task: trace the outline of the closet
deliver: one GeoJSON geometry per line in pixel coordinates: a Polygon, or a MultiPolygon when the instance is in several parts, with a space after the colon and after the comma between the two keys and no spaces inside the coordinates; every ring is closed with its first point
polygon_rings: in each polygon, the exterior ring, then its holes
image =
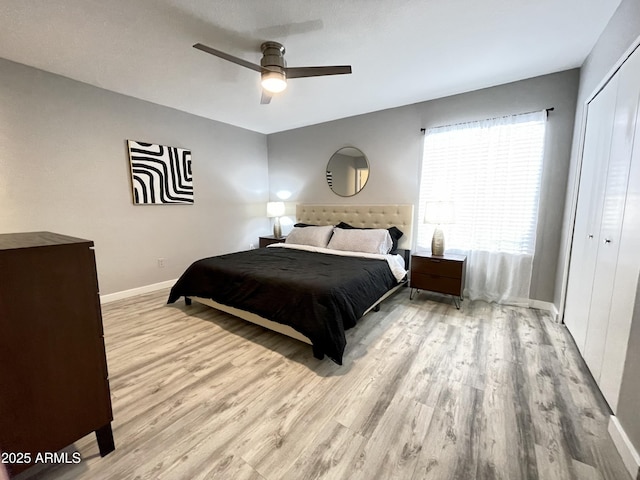
{"type": "Polygon", "coordinates": [[[570,262],[564,320],[593,376],[614,413],[617,407],[640,268],[640,123],[638,114],[640,102],[640,51],[636,50],[625,62],[588,105],[580,180],[570,262]]]}

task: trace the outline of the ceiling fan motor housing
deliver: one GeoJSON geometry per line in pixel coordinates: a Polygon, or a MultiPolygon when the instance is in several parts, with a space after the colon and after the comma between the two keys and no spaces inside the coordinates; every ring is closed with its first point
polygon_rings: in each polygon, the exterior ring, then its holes
{"type": "Polygon", "coordinates": [[[286,64],[284,58],[285,49],[283,45],[277,42],[269,41],[263,43],[261,46],[263,56],[260,63],[262,67],[270,71],[275,71],[285,75],[286,71],[285,72],[286,64]]]}

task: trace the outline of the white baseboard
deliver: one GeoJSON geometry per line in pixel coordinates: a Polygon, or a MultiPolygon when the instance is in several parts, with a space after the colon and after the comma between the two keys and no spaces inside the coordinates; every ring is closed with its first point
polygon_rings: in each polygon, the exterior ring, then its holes
{"type": "Polygon", "coordinates": [[[616,416],[612,415],[609,420],[608,429],[609,434],[615,446],[622,458],[624,464],[630,474],[632,479],[635,480],[640,479],[640,455],[631,442],[616,416]]]}
{"type": "Polygon", "coordinates": [[[554,303],[531,299],[529,301],[529,307],[549,311],[554,321],[557,321],[558,314],[558,310],[554,303]]]}
{"type": "Polygon", "coordinates": [[[136,288],[105,295],[100,295],[100,303],[103,304],[143,294],[152,292],[166,288],[171,287],[176,283],[176,279],[171,280],[136,288]]]}

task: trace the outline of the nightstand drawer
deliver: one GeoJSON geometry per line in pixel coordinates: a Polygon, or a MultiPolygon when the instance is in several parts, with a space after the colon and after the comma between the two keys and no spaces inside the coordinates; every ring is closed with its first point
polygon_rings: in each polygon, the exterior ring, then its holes
{"type": "Polygon", "coordinates": [[[412,276],[416,274],[427,274],[453,278],[458,279],[462,278],[463,266],[463,262],[436,258],[413,256],[412,259],[411,268],[412,276]]]}
{"type": "Polygon", "coordinates": [[[426,290],[447,294],[458,296],[462,296],[462,286],[460,278],[456,278],[446,277],[428,274],[424,274],[412,272],[411,276],[410,287],[415,289],[426,290]]]}

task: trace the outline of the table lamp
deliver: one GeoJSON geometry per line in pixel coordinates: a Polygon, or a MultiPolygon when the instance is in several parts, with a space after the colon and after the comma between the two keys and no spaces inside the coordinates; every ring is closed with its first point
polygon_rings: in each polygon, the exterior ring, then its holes
{"type": "Polygon", "coordinates": [[[439,225],[455,223],[455,215],[453,202],[449,201],[427,201],[425,211],[424,223],[427,223],[436,225],[432,239],[431,247],[432,255],[439,256],[444,255],[445,245],[444,233],[439,225]]]}
{"type": "Polygon", "coordinates": [[[267,202],[267,216],[270,218],[275,218],[274,224],[274,228],[273,233],[275,238],[281,238],[281,231],[280,218],[285,212],[285,206],[284,202],[267,202]]]}

